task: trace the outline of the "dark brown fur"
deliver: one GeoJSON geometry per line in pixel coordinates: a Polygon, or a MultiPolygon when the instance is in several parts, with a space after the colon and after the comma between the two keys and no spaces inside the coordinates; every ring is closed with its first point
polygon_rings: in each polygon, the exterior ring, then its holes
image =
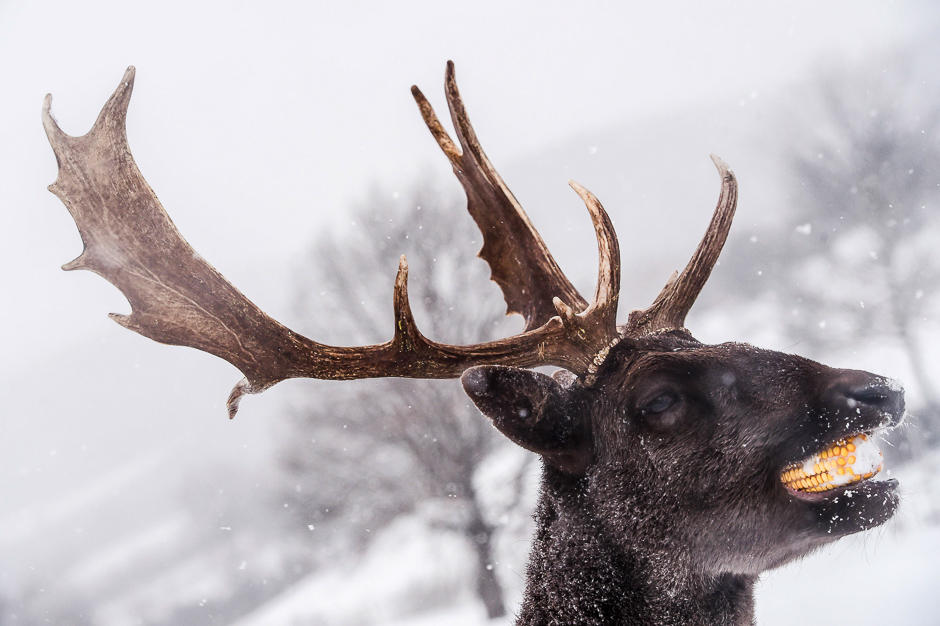
{"type": "Polygon", "coordinates": [[[518,624],[751,624],[753,619],[752,588],[758,575],[836,539],[883,523],[896,511],[897,499],[895,482],[866,482],[833,491],[813,501],[793,496],[780,482],[780,473],[788,465],[845,436],[898,423],[903,413],[903,395],[885,379],[863,372],[830,368],[805,358],[739,344],[703,345],[681,330],[620,344],[611,354],[596,385],[590,388],[565,375],[552,378],[528,371],[494,366],[475,368],[462,377],[468,394],[497,427],[516,442],[543,455],[545,462],[535,541],[528,570],[527,589],[518,624]],[[665,394],[675,398],[671,407],[659,413],[642,409],[665,394]]]}
{"type": "Polygon", "coordinates": [[[509,308],[526,318],[526,331],[509,338],[466,346],[436,344],[419,333],[408,302],[407,264],[402,256],[394,291],[395,335],[385,344],[356,347],[329,346],[304,337],[268,317],[191,248],[173,224],[132,159],[124,125],[135,74],[131,66],[88,134],[75,138],[62,132],[51,115],[51,95],[44,102],[43,122],[60,169],[52,187],[74,217],[85,244],[84,252],[64,268],[96,271],[119,288],[133,307],[130,315],[113,317],[124,326],[160,342],[194,347],[228,360],[246,375],[229,396],[229,415],[235,415],[241,397],[294,377],[341,379],[378,377],[451,378],[460,376],[473,402],[513,441],[542,455],[545,465],[536,537],[520,624],[741,624],[753,619],[752,585],[759,574],[842,536],[882,524],[897,506],[895,484],[869,482],[810,498],[785,490],[778,477],[784,467],[845,436],[897,423],[903,412],[903,392],[884,378],[862,372],[832,369],[802,358],[740,344],[702,345],[682,328],[686,315],[709,276],[728,234],[737,203],[736,179],[727,164],[713,156],[722,185],[712,222],[684,271],[673,276],[649,308],[632,312],[626,325],[617,326],[620,279],[619,245],[609,216],[592,193],[572,182],[589,211],[599,243],[598,288],[589,303],[564,276],[531,222],[482,151],[457,89],[453,63],[445,72],[445,91],[458,142],[452,141],[419,89],[412,89],[424,120],[462,183],[484,241],[482,252],[509,308]],[[569,371],[554,379],[519,367],[562,366],[569,371]]]}

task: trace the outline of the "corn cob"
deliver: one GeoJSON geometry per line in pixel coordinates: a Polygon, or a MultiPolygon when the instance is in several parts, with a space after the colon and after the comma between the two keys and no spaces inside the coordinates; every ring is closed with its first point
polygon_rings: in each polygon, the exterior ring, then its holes
{"type": "Polygon", "coordinates": [[[871,478],[883,468],[883,455],[868,435],[858,434],[836,442],[803,462],[789,466],[781,475],[781,482],[792,489],[805,492],[820,492],[830,490],[840,486],[871,478]]]}

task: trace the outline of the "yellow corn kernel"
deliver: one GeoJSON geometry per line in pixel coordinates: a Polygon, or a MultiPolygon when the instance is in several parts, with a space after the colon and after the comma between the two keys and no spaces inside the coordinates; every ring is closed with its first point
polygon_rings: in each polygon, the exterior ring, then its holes
{"type": "Polygon", "coordinates": [[[851,466],[857,462],[858,458],[854,453],[858,447],[851,441],[868,440],[867,436],[859,434],[833,443],[827,449],[820,451],[805,464],[793,465],[782,472],[780,476],[781,482],[789,488],[810,492],[818,492],[831,490],[843,485],[856,483],[872,477],[880,471],[881,467],[865,474],[857,473],[851,466]],[[839,485],[831,484],[837,480],[839,485]]]}

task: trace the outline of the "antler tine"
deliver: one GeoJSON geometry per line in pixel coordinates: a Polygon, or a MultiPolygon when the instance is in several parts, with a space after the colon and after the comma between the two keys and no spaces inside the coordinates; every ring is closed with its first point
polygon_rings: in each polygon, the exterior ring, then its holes
{"type": "Polygon", "coordinates": [[[452,379],[474,365],[503,365],[521,367],[556,365],[583,376],[588,385],[611,344],[619,283],[619,254],[612,224],[600,204],[587,191],[575,186],[591,213],[598,236],[600,260],[599,283],[594,302],[589,308],[560,271],[520,208],[485,161],[476,161],[457,151],[428,106],[421,105],[425,118],[467,189],[468,204],[485,234],[483,256],[488,260],[512,310],[527,310],[528,324],[544,319],[538,327],[505,339],[473,345],[445,345],[428,340],[418,331],[407,297],[408,262],[402,256],[394,288],[395,331],[391,341],[373,346],[337,347],[319,343],[298,334],[266,315],[196,252],[181,235],[136,166],[127,143],[124,125],[135,74],[130,67],[88,134],[70,138],[55,125],[47,96],[42,117],[59,165],[59,176],[50,188],[65,203],[75,221],[85,245],[84,253],[64,268],[92,270],[119,288],[131,305],[130,315],[111,315],[120,325],[161,343],[193,347],[229,361],[245,375],[228,396],[228,415],[234,416],[244,395],[260,392],[285,379],[303,377],[337,380],[385,377],[452,379]],[[565,320],[554,314],[553,296],[564,298],[571,304],[560,304],[565,320]],[[532,300],[532,308],[513,308],[532,300]]]}
{"type": "Polygon", "coordinates": [[[606,358],[608,353],[622,338],[616,323],[621,278],[619,244],[609,216],[597,198],[588,190],[576,182],[569,180],[569,184],[583,200],[591,216],[598,244],[598,278],[593,300],[583,312],[577,314],[558,298],[554,298],[554,305],[572,341],[580,341],[593,356],[583,380],[588,387],[594,383],[597,371],[606,358]]]}
{"type": "Polygon", "coordinates": [[[59,127],[51,112],[52,98],[52,94],[47,94],[44,98],[42,110],[42,118],[43,126],[51,145],[56,153],[58,145],[68,140],[69,136],[62,131],[59,127]]]}
{"type": "MultiPolygon", "coordinates": [[[[445,94],[449,109],[460,144],[466,150],[471,150],[478,161],[492,170],[492,166],[486,156],[471,124],[456,81],[455,66],[452,61],[448,61],[445,72],[445,94]]],[[[497,173],[496,177],[499,184],[505,185],[497,173]]],[[[495,169],[492,174],[496,174],[495,169]]]]}
{"type": "Polygon", "coordinates": [[[462,167],[461,158],[463,155],[459,148],[454,143],[444,128],[429,102],[417,86],[413,85],[411,89],[414,98],[418,104],[419,109],[426,124],[435,139],[443,151],[450,161],[453,167],[458,169],[462,167]]]}
{"type": "Polygon", "coordinates": [[[493,280],[500,286],[507,304],[507,312],[523,314],[527,331],[539,328],[555,315],[553,297],[560,297],[580,313],[589,305],[562,272],[521,206],[491,164],[477,138],[469,119],[456,83],[454,64],[448,61],[445,79],[445,94],[461,150],[450,138],[425,97],[416,86],[412,91],[427,126],[452,165],[456,176],[464,188],[468,202],[468,210],[482,232],[484,242],[479,254],[490,266],[493,280]]]}
{"type": "MultiPolygon", "coordinates": [[[[135,66],[128,66],[120,83],[103,107],[90,131],[82,137],[73,137],[61,130],[52,113],[52,94],[47,94],[44,99],[42,111],[42,120],[45,132],[55,155],[60,172],[74,169],[76,160],[90,152],[110,150],[107,155],[95,154],[92,159],[105,158],[128,159],[132,162],[126,136],[126,117],[135,77],[135,66]]],[[[90,238],[95,238],[95,229],[83,230],[86,225],[75,219],[86,246],[82,253],[76,258],[61,267],[65,270],[88,269],[100,273],[97,267],[108,260],[93,256],[92,246],[87,245],[90,238]]],[[[62,200],[75,218],[80,208],[68,201],[70,178],[61,176],[47,188],[62,200]]]]}
{"type": "Polygon", "coordinates": [[[408,265],[405,255],[400,256],[399,267],[394,286],[394,315],[395,328],[392,343],[399,351],[414,351],[419,347],[428,347],[428,342],[417,328],[410,305],[408,294],[408,265]]]}
{"type": "MultiPolygon", "coordinates": [[[[110,133],[120,141],[122,137],[126,146],[126,127],[125,122],[129,103],[133,88],[136,71],[134,66],[129,66],[126,70],[121,82],[101,110],[91,130],[85,137],[94,136],[101,133],[110,133]]],[[[52,94],[47,94],[44,99],[42,111],[42,118],[44,129],[57,157],[66,149],[69,141],[82,138],[73,137],[63,132],[55,120],[51,112],[52,94]]]]}
{"type": "Polygon", "coordinates": [[[126,143],[126,119],[128,108],[134,85],[136,70],[135,66],[129,66],[126,70],[121,82],[101,111],[92,129],[92,133],[96,132],[110,132],[115,136],[123,137],[126,143]]]}
{"type": "Polygon", "coordinates": [[[727,164],[715,155],[710,155],[721,177],[721,191],[713,217],[703,238],[685,269],[678,277],[674,274],[649,308],[631,312],[628,324],[628,335],[644,335],[663,330],[682,328],[688,313],[702,289],[716,263],[729,233],[737,202],[737,185],[735,176],[727,164]]]}
{"type": "Polygon", "coordinates": [[[588,190],[574,181],[569,180],[569,184],[583,200],[590,214],[594,226],[598,244],[598,276],[594,299],[584,313],[603,319],[603,323],[606,328],[615,328],[621,278],[619,243],[612,223],[606,211],[597,198],[588,190]]]}

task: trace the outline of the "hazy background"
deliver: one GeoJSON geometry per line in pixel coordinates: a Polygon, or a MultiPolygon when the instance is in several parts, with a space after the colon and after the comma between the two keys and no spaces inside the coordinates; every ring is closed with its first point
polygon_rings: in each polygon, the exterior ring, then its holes
{"type": "MultiPolygon", "coordinates": [[[[937,64],[938,11],[927,2],[754,2],[563,3],[53,2],[4,0],[0,5],[0,249],[3,324],[0,328],[0,624],[229,624],[384,624],[434,611],[426,622],[482,623],[467,545],[426,490],[403,494],[405,505],[376,529],[337,523],[385,538],[304,539],[305,522],[290,515],[308,492],[284,470],[292,429],[309,406],[349,403],[342,386],[294,380],[245,401],[236,421],[225,420],[224,399],[240,374],[225,362],[194,351],[158,345],[117,327],[105,314],[129,309],[120,293],[94,274],[58,270],[82,250],[68,211],[46,189],[57,173],[39,118],[42,97],[51,91],[58,122],[68,134],[84,134],[130,63],[138,68],[127,128],[136,162],[190,243],[268,313],[293,328],[337,331],[336,342],[356,337],[343,310],[324,307],[315,321],[298,301],[323,234],[349,253],[370,207],[407,212],[418,188],[437,186],[441,204],[459,192],[444,158],[425,128],[407,88],[417,83],[442,114],[444,62],[454,59],[461,91],[485,149],[578,287],[592,293],[597,251],[587,215],[565,180],[575,178],[601,198],[618,227],[624,264],[622,320],[629,309],[647,305],[672,270],[683,266],[707,224],[719,187],[708,153],[717,153],[735,169],[742,191],[731,246],[794,233],[793,154],[813,149],[824,124],[813,105],[819,83],[855,73],[896,75],[915,58],[926,77],[937,64]]],[[[880,579],[872,621],[932,624],[938,571],[940,544],[927,470],[915,469],[906,485],[912,504],[895,526],[843,544],[763,583],[757,608],[764,623],[791,623],[825,607],[790,602],[847,567],[860,580],[880,579]],[[903,523],[921,533],[905,540],[903,523]]],[[[787,331],[759,309],[731,303],[719,271],[690,325],[703,341],[748,340],[902,378],[914,404],[925,399],[896,343],[871,340],[839,349],[787,331]]],[[[495,443],[473,479],[482,493],[522,480],[493,526],[505,530],[501,574],[512,611],[524,566],[527,511],[538,472],[532,463],[495,443]]],[[[389,306],[395,264],[372,267],[376,311],[389,306]]],[[[917,337],[928,349],[938,344],[927,313],[917,337]]],[[[384,337],[391,324],[359,331],[384,337]]]]}

